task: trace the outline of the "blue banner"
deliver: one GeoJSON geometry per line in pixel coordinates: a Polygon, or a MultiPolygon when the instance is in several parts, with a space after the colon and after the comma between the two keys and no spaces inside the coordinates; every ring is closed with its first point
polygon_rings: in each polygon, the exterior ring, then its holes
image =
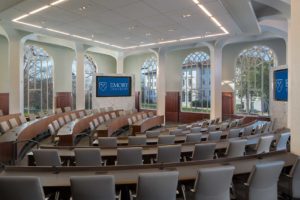
{"type": "Polygon", "coordinates": [[[96,96],[99,97],[114,97],[131,96],[131,77],[117,76],[97,76],[96,79],[96,96]]]}
{"type": "Polygon", "coordinates": [[[280,101],[287,101],[288,99],[288,70],[286,69],[282,69],[284,70],[280,70],[274,71],[274,96],[275,100],[280,101]]]}

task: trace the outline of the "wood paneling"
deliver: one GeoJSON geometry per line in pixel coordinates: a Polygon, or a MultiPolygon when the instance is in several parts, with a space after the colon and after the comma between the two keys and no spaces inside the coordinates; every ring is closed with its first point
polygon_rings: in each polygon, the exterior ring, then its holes
{"type": "Polygon", "coordinates": [[[166,121],[173,122],[178,122],[179,120],[180,105],[179,102],[180,101],[179,92],[167,92],[166,94],[165,105],[166,109],[165,111],[166,121]]]}
{"type": "Polygon", "coordinates": [[[56,95],[56,108],[58,108],[71,107],[72,105],[72,96],[71,92],[57,92],[56,95]]]}
{"type": "Polygon", "coordinates": [[[9,113],[9,93],[0,93],[0,110],[2,110],[4,114],[4,115],[8,115],[9,113]]]}
{"type": "Polygon", "coordinates": [[[210,114],[208,113],[196,113],[184,112],[180,112],[179,115],[179,122],[182,123],[190,123],[201,120],[205,119],[209,119],[210,118],[210,114]]]}
{"type": "Polygon", "coordinates": [[[138,110],[136,111],[140,111],[140,92],[138,91],[136,92],[135,93],[135,108],[138,110]]]}
{"type": "Polygon", "coordinates": [[[233,100],[234,96],[233,92],[222,92],[222,119],[225,120],[229,118],[231,118],[231,117],[234,113],[234,101],[233,103],[234,99],[233,100]]]}

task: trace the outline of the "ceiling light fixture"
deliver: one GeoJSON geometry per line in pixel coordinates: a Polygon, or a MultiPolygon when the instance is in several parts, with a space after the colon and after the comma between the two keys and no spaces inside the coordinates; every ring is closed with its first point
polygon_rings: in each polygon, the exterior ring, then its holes
{"type": "Polygon", "coordinates": [[[222,29],[224,33],[228,34],[229,33],[223,26],[219,27],[222,29]]]}
{"type": "Polygon", "coordinates": [[[199,1],[198,0],[194,0],[193,1],[195,4],[199,4],[199,1]]]}
{"type": "Polygon", "coordinates": [[[157,43],[160,44],[164,44],[177,42],[179,40],[170,40],[168,41],[164,41],[157,43]]]}
{"type": "Polygon", "coordinates": [[[220,27],[222,26],[216,18],[212,17],[211,18],[216,25],[220,27]]]}
{"type": "Polygon", "coordinates": [[[207,16],[212,17],[212,14],[201,4],[197,4],[199,8],[200,6],[201,9],[207,16]]]}
{"type": "Polygon", "coordinates": [[[184,14],[183,13],[182,18],[186,18],[191,17],[191,14],[184,14]]]}
{"type": "Polygon", "coordinates": [[[201,36],[197,36],[195,37],[183,38],[179,40],[181,41],[185,41],[199,39],[204,38],[201,36]]]}
{"type": "Polygon", "coordinates": [[[145,44],[139,45],[139,47],[143,47],[150,46],[157,44],[158,43],[147,43],[149,44],[145,44]]]}
{"type": "Polygon", "coordinates": [[[101,44],[110,46],[110,44],[108,43],[96,40],[92,40],[95,42],[101,44]]]}
{"type": "Polygon", "coordinates": [[[32,24],[19,21],[15,21],[16,23],[23,24],[24,25],[33,27],[41,29],[43,27],[36,25],[32,24]]]}
{"type": "Polygon", "coordinates": [[[52,6],[62,3],[65,1],[68,1],[66,0],[60,0],[56,1],[50,4],[52,6]]]}
{"type": "Polygon", "coordinates": [[[29,17],[29,14],[25,14],[21,16],[12,20],[13,21],[15,22],[19,20],[27,17],[28,15],[29,17]]]}
{"type": "Polygon", "coordinates": [[[174,29],[168,29],[168,32],[174,32],[176,30],[174,29]]]}
{"type": "Polygon", "coordinates": [[[37,13],[50,7],[51,6],[47,5],[42,7],[41,7],[37,9],[30,12],[29,15],[31,15],[37,13]]]}
{"type": "Polygon", "coordinates": [[[73,37],[85,40],[90,41],[92,41],[92,39],[85,37],[77,35],[72,35],[73,37]]]}
{"type": "Polygon", "coordinates": [[[71,35],[69,33],[63,32],[58,30],[47,28],[46,29],[46,30],[57,33],[65,35],[71,35]]]}

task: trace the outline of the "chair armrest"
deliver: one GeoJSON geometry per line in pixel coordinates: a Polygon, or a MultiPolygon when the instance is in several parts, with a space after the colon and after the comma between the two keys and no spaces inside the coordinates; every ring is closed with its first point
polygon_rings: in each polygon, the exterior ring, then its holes
{"type": "Polygon", "coordinates": [[[134,200],[136,198],[136,194],[133,194],[131,190],[129,190],[130,200],[134,200]]]}
{"type": "Polygon", "coordinates": [[[104,165],[102,166],[107,166],[107,160],[103,160],[102,164],[104,165]]]}
{"type": "Polygon", "coordinates": [[[121,191],[122,193],[121,189],[119,193],[116,197],[116,199],[121,200],[121,191]]]}

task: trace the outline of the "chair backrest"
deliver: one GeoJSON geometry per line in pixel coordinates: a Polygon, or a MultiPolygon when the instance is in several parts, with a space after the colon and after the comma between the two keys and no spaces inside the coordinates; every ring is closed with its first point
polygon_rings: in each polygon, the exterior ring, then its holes
{"type": "Polygon", "coordinates": [[[153,130],[151,131],[146,131],[146,133],[145,133],[147,138],[149,138],[158,137],[160,134],[160,130],[153,130]]]}
{"type": "Polygon", "coordinates": [[[94,131],[95,129],[94,123],[93,122],[89,122],[89,126],[91,131],[94,131]]]}
{"type": "Polygon", "coordinates": [[[229,141],[229,144],[225,154],[226,154],[227,157],[235,157],[244,156],[245,152],[245,148],[247,143],[247,140],[245,139],[240,139],[242,140],[237,140],[229,141]]]}
{"type": "Polygon", "coordinates": [[[140,114],[137,115],[137,119],[138,121],[142,120],[142,115],[140,114]]]}
{"type": "Polygon", "coordinates": [[[220,125],[220,131],[224,131],[228,128],[229,124],[230,123],[224,122],[220,125]]]}
{"type": "Polygon", "coordinates": [[[201,127],[192,127],[191,129],[191,133],[200,133],[202,129],[201,127]]]}
{"type": "Polygon", "coordinates": [[[71,187],[72,199],[75,200],[116,200],[115,195],[116,197],[115,190],[115,185],[114,176],[110,175],[101,175],[99,176],[86,176],[70,177],[71,187]]]}
{"type": "Polygon", "coordinates": [[[2,110],[0,110],[0,116],[3,116],[4,114],[2,110]]]}
{"type": "Polygon", "coordinates": [[[230,129],[227,137],[228,139],[233,138],[239,137],[241,130],[242,129],[237,128],[233,128],[235,129],[230,129]]]}
{"type": "Polygon", "coordinates": [[[163,144],[167,145],[174,144],[175,142],[175,135],[159,135],[158,138],[158,144],[163,144]]]}
{"type": "Polygon", "coordinates": [[[295,198],[300,198],[300,189],[299,191],[300,185],[300,157],[298,157],[290,172],[290,177],[292,177],[291,185],[292,197],[295,198]]]}
{"type": "Polygon", "coordinates": [[[249,200],[258,200],[273,199],[277,199],[277,185],[279,177],[279,176],[284,165],[284,161],[272,161],[274,162],[269,162],[257,164],[254,166],[252,171],[249,177],[247,182],[249,186],[249,200]]]}
{"type": "Polygon", "coordinates": [[[13,176],[9,177],[7,176],[3,176],[1,177],[0,178],[0,196],[2,200],[44,200],[45,196],[44,195],[43,189],[41,185],[40,180],[38,177],[21,176],[13,176]]]}
{"type": "Polygon", "coordinates": [[[68,123],[71,121],[70,115],[65,115],[64,118],[65,122],[68,123]]]}
{"type": "Polygon", "coordinates": [[[109,111],[113,111],[114,110],[113,107],[108,107],[107,110],[109,111]]]}
{"type": "Polygon", "coordinates": [[[202,134],[203,133],[191,133],[186,135],[186,141],[184,142],[189,143],[197,143],[201,142],[202,134]]]}
{"type": "Polygon", "coordinates": [[[82,111],[79,112],[79,117],[82,118],[85,116],[84,112],[82,111]]]}
{"type": "Polygon", "coordinates": [[[180,162],[181,152],[181,145],[171,145],[169,146],[159,146],[158,148],[157,159],[157,163],[178,163],[180,162]]]}
{"type": "Polygon", "coordinates": [[[111,113],[111,118],[113,119],[117,118],[116,113],[114,112],[111,113]]]}
{"type": "Polygon", "coordinates": [[[280,134],[279,140],[277,141],[276,145],[276,149],[277,151],[282,150],[287,150],[287,144],[290,137],[290,132],[288,132],[280,134]]]}
{"type": "Polygon", "coordinates": [[[55,111],[56,114],[58,114],[62,113],[62,109],[60,108],[56,108],[55,111]]]}
{"type": "Polygon", "coordinates": [[[194,150],[192,156],[192,160],[210,160],[214,158],[214,154],[216,146],[216,143],[206,143],[202,144],[195,144],[194,150]]]}
{"type": "Polygon", "coordinates": [[[27,122],[27,120],[24,115],[21,115],[20,114],[19,119],[22,125],[23,124],[27,122]]]}
{"type": "Polygon", "coordinates": [[[36,115],[31,113],[32,114],[27,115],[29,116],[29,120],[32,121],[36,120],[36,115]]]}
{"type": "Polygon", "coordinates": [[[77,119],[77,115],[75,113],[71,113],[71,117],[72,121],[76,120],[77,119]]]}
{"type": "Polygon", "coordinates": [[[251,124],[250,126],[244,127],[243,136],[250,136],[252,134],[253,130],[253,126],[251,124]]]}
{"type": "Polygon", "coordinates": [[[264,136],[260,137],[260,138],[256,147],[256,152],[257,154],[264,153],[268,153],[270,151],[270,147],[274,137],[273,135],[268,135],[270,136],[264,136]]]}
{"type": "Polygon", "coordinates": [[[147,114],[146,113],[142,113],[142,118],[145,119],[147,118],[147,114]]]}
{"type": "Polygon", "coordinates": [[[233,166],[221,166],[223,167],[219,167],[207,168],[199,169],[197,179],[196,179],[194,188],[195,194],[195,198],[193,199],[200,200],[211,200],[213,199],[218,200],[216,199],[223,200],[230,200],[230,187],[232,180],[233,174],[235,167],[233,166]]]}
{"type": "Polygon", "coordinates": [[[56,132],[52,124],[49,124],[48,127],[49,132],[52,136],[57,134],[56,133],[56,132]]]}
{"type": "Polygon", "coordinates": [[[152,112],[148,112],[148,116],[151,117],[155,116],[154,115],[154,113],[152,112]]]}
{"type": "Polygon", "coordinates": [[[134,124],[137,120],[136,116],[132,116],[132,121],[134,124]]]}
{"type": "Polygon", "coordinates": [[[9,118],[9,122],[12,128],[14,128],[18,126],[18,124],[15,118],[11,118],[10,120],[9,118]]]}
{"type": "Polygon", "coordinates": [[[59,117],[58,120],[60,127],[64,126],[65,124],[64,118],[63,117],[59,117]]]}
{"type": "Polygon", "coordinates": [[[178,125],[177,128],[177,129],[186,130],[187,130],[187,124],[180,124],[182,125],[178,125]]]}
{"type": "Polygon", "coordinates": [[[146,145],[147,141],[146,140],[146,136],[142,135],[144,136],[129,136],[128,139],[128,145],[146,145]]]}
{"type": "Polygon", "coordinates": [[[0,124],[1,132],[4,133],[8,131],[9,129],[10,131],[10,127],[7,121],[4,121],[0,122],[0,124]]]}
{"type": "Polygon", "coordinates": [[[208,141],[212,141],[216,142],[220,141],[222,133],[222,131],[212,131],[214,132],[209,132],[208,139],[208,141]]]}
{"type": "Polygon", "coordinates": [[[179,173],[175,171],[168,171],[166,172],[161,172],[147,173],[139,174],[137,188],[137,200],[175,200],[176,198],[176,193],[179,173]]]}
{"type": "Polygon", "coordinates": [[[142,153],[142,147],[132,147],[128,148],[118,148],[117,151],[117,165],[139,165],[143,164],[142,153]]]}
{"type": "Polygon", "coordinates": [[[104,120],[103,116],[99,116],[98,119],[98,120],[100,124],[104,122],[104,120]]]}
{"type": "Polygon", "coordinates": [[[217,125],[210,125],[209,124],[208,129],[209,132],[216,131],[217,125]]]}
{"type": "Polygon", "coordinates": [[[95,127],[98,127],[99,126],[99,122],[97,118],[94,118],[93,121],[95,127]]]}
{"type": "Polygon", "coordinates": [[[70,112],[71,111],[71,107],[64,107],[64,112],[70,112]]]}
{"type": "Polygon", "coordinates": [[[109,147],[113,148],[117,147],[117,138],[115,137],[98,137],[99,148],[100,147],[109,147]]]}
{"type": "Polygon", "coordinates": [[[74,149],[76,166],[101,166],[102,162],[102,160],[100,150],[99,148],[76,148],[74,149]]]}
{"type": "Polygon", "coordinates": [[[133,123],[132,124],[132,119],[130,118],[126,119],[128,120],[128,125],[132,125],[133,123]]]}
{"type": "Polygon", "coordinates": [[[34,149],[36,150],[31,150],[33,151],[33,155],[35,160],[36,166],[61,166],[61,160],[58,154],[58,151],[53,149],[34,149]]]}
{"type": "Polygon", "coordinates": [[[110,114],[106,114],[104,115],[105,121],[109,121],[111,119],[109,115],[110,114]]]}
{"type": "Polygon", "coordinates": [[[174,129],[176,130],[172,130],[168,133],[171,135],[179,136],[184,135],[185,135],[187,134],[183,132],[183,129],[174,129]]]}
{"type": "Polygon", "coordinates": [[[55,130],[56,131],[58,131],[60,128],[60,126],[57,120],[54,120],[52,123],[55,130]]]}

